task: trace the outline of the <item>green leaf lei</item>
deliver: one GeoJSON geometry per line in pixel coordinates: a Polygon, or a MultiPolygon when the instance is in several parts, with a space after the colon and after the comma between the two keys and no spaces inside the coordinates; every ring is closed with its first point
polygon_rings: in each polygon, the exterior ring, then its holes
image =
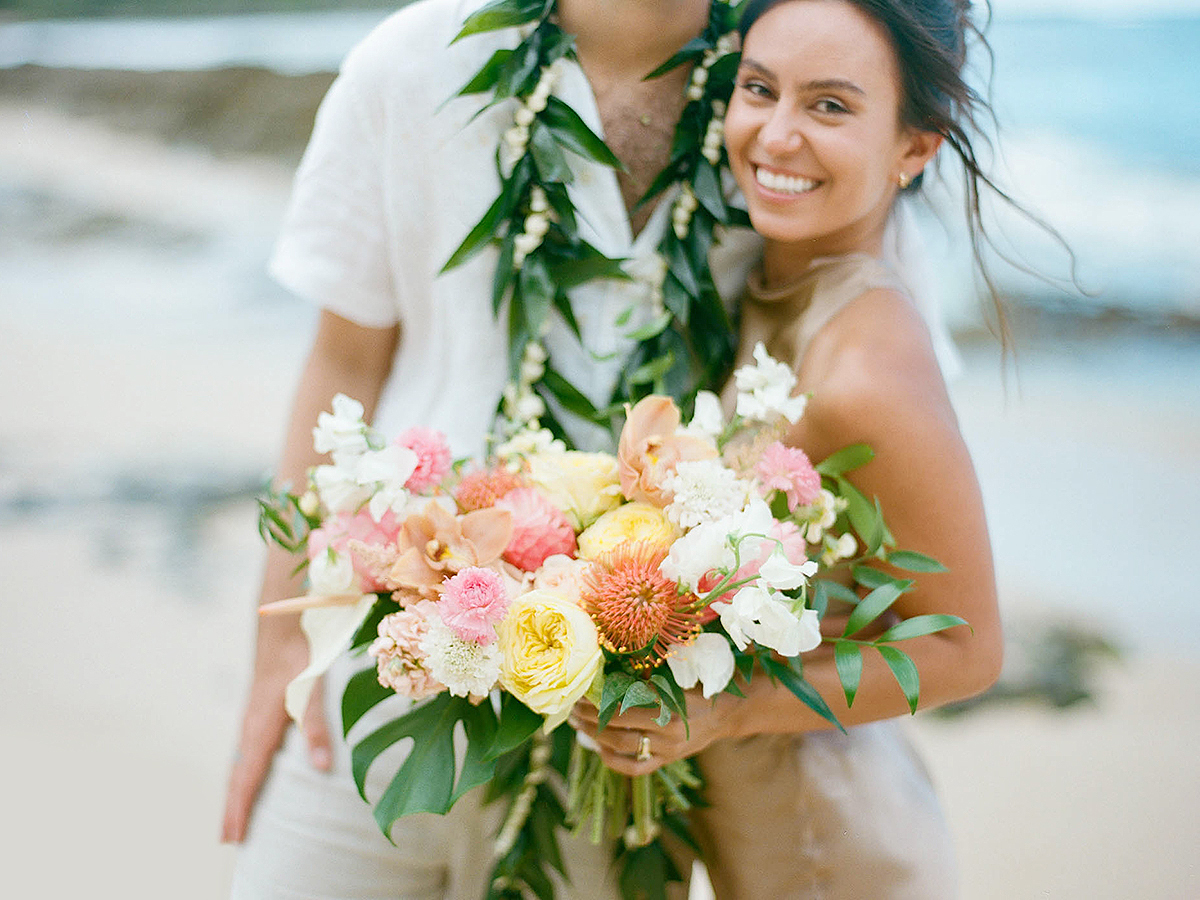
{"type": "Polygon", "coordinates": [[[619,169],[622,164],[572,108],[552,94],[564,60],[575,60],[574,37],[564,34],[555,21],[555,0],[496,0],[469,16],[455,40],[501,28],[520,27],[522,39],[515,48],[497,50],[455,96],[492,93],[484,108],[506,102],[515,104],[514,120],[496,153],[501,185],[500,194],[448,260],[442,271],[452,269],[489,245],[499,249],[492,295],[494,312],[499,316],[507,299],[510,379],[499,407],[504,439],[544,426],[561,439],[567,436],[544,402],[551,397],[569,413],[614,430],[623,404],[651,393],[669,394],[687,407],[699,389],[717,389],[732,366],[736,344],[733,327],[709,272],[708,259],[717,226],[749,226],[745,212],[728,204],[722,189],[722,120],[739,58],[732,35],[740,8],[725,0],[712,0],[707,28],[646,78],[689,64],[693,67],[667,165],[638,203],[649,203],[677,183],[680,187],[672,212],[672,224],[657,248],[661,268],[651,287],[657,308],[648,325],[628,334],[637,344],[607,406],[598,408],[555,369],[542,342],[552,310],[557,310],[578,338],[580,333],[568,297],[568,290],[591,279],[630,279],[620,260],[609,258],[580,237],[575,212],[566,190],[572,179],[567,152],[619,169]]]}

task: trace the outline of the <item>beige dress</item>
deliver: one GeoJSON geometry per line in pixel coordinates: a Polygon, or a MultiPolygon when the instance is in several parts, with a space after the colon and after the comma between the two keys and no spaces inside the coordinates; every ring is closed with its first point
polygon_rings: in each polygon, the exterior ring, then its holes
{"type": "MultiPolygon", "coordinates": [[[[942,900],[958,896],[953,846],[927,772],[904,737],[899,722],[885,721],[851,728],[847,734],[832,731],[798,735],[765,735],[715,744],[700,755],[710,806],[693,815],[718,900],[783,900],[942,900]]],[[[753,275],[743,304],[739,364],[748,361],[756,341],[762,340],[771,354],[795,368],[817,332],[846,305],[872,288],[901,289],[897,279],[878,259],[862,254],[818,259],[797,282],[768,292],[753,275]]]]}

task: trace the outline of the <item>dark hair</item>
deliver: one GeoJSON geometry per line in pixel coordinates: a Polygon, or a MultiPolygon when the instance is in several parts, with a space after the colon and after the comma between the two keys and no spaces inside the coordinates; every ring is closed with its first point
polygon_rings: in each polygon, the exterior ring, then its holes
{"type": "MultiPolygon", "coordinates": [[[[958,157],[963,167],[965,212],[974,260],[991,296],[996,318],[997,335],[1006,350],[1009,345],[1009,331],[1003,305],[982,253],[985,242],[1011,263],[1026,268],[997,249],[987,232],[980,206],[981,191],[986,188],[1047,232],[1068,252],[1074,269],[1074,256],[1057,231],[1020,205],[994,183],[982,169],[972,142],[972,133],[990,147],[990,142],[980,126],[981,118],[996,124],[989,102],[968,83],[964,75],[968,38],[983,50],[990,65],[993,53],[981,29],[971,21],[971,0],[847,0],[885,28],[897,58],[902,90],[901,122],[910,127],[938,133],[958,157]]],[[[747,0],[737,27],[742,42],[756,21],[775,6],[794,0],[747,0]]],[[[916,191],[923,181],[923,172],[904,191],[916,191]]]]}

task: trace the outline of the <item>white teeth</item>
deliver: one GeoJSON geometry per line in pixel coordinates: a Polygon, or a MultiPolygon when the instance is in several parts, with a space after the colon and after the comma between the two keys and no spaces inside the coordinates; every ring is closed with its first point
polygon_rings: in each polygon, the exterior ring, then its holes
{"type": "Polygon", "coordinates": [[[755,169],[755,176],[758,183],[769,190],[785,193],[798,194],[805,193],[814,189],[818,186],[820,182],[809,179],[775,173],[759,167],[755,169]]]}

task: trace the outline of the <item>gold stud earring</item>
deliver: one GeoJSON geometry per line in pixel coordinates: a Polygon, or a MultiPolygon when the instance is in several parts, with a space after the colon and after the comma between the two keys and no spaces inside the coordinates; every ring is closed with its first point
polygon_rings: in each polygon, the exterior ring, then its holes
{"type": "Polygon", "coordinates": [[[912,177],[906,172],[901,171],[897,177],[897,184],[901,190],[905,189],[912,183],[912,177]]]}

